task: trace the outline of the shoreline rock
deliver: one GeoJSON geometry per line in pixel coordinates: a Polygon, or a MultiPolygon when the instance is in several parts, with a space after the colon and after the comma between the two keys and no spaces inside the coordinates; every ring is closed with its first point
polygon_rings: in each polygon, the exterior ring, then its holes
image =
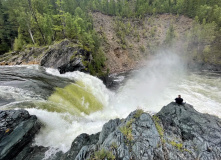
{"type": "Polygon", "coordinates": [[[40,123],[37,121],[37,117],[35,116],[30,116],[28,112],[29,111],[21,110],[7,110],[5,111],[0,111],[0,135],[1,133],[0,140],[0,159],[3,160],[8,160],[14,158],[18,153],[22,151],[24,147],[30,143],[33,139],[35,134],[39,131],[40,127],[40,123]]]}

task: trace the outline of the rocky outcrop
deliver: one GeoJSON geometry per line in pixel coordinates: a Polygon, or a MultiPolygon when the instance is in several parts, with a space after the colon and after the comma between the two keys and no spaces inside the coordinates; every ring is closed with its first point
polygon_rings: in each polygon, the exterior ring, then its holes
{"type": "MultiPolygon", "coordinates": [[[[73,159],[77,160],[94,159],[139,160],[185,160],[183,159],[194,160],[198,159],[203,160],[209,160],[211,159],[216,160],[221,159],[221,120],[217,117],[197,112],[191,105],[187,104],[179,105],[173,102],[165,106],[164,106],[160,112],[152,116],[150,114],[146,113],[141,110],[137,110],[133,112],[125,119],[119,119],[111,120],[104,125],[101,132],[96,134],[90,135],[84,133],[78,136],[73,142],[70,150],[66,153],[59,152],[48,159],[52,160],[69,160],[73,159]]],[[[43,159],[48,148],[40,147],[34,147],[29,144],[24,149],[19,147],[15,148],[21,152],[13,159],[19,160],[23,159],[30,160],[34,159],[39,160],[43,159]]],[[[10,135],[8,132],[3,133],[10,135]]],[[[4,148],[1,152],[5,152],[4,148]]],[[[14,154],[9,156],[15,156],[15,152],[14,154]]],[[[6,115],[1,113],[0,115],[6,115]]],[[[2,143],[2,137],[1,139],[1,145],[2,143]]]]}
{"type": "Polygon", "coordinates": [[[217,117],[206,114],[203,114],[196,111],[192,106],[188,104],[180,105],[180,106],[175,103],[171,103],[162,109],[157,115],[162,122],[164,129],[164,139],[166,143],[165,147],[166,147],[167,156],[168,159],[172,159],[176,160],[180,159],[198,159],[202,160],[217,159],[221,159],[221,120],[217,117]]]}
{"type": "Polygon", "coordinates": [[[33,139],[35,134],[39,131],[40,127],[40,123],[37,121],[37,117],[35,116],[30,116],[28,112],[24,110],[11,110],[9,111],[0,111],[0,159],[3,160],[8,160],[13,158],[18,155],[17,154],[21,152],[25,146],[29,144],[33,139]]]}
{"type": "Polygon", "coordinates": [[[111,120],[103,126],[102,131],[96,135],[90,135],[82,134],[75,139],[69,152],[62,156],[55,158],[58,159],[74,159],[79,160],[92,158],[97,159],[101,156],[108,159],[131,160],[129,159],[140,160],[154,159],[161,160],[181,160],[185,159],[192,160],[199,159],[203,160],[214,159],[221,159],[221,120],[214,116],[197,112],[190,104],[177,105],[176,103],[171,103],[166,106],[158,113],[156,115],[152,116],[139,110],[133,112],[125,119],[121,120],[119,119],[111,120]]]}
{"type": "Polygon", "coordinates": [[[66,40],[56,45],[58,46],[54,47],[51,47],[45,54],[40,63],[41,65],[42,66],[56,68],[62,73],[76,71],[85,71],[86,67],[89,67],[85,64],[91,61],[92,57],[91,53],[83,49],[82,49],[76,44],[68,40],[66,40]]]}
{"type": "Polygon", "coordinates": [[[85,64],[82,63],[87,63],[87,65],[90,61],[91,63],[92,57],[91,53],[86,51],[86,50],[81,49],[77,51],[74,55],[75,56],[71,55],[73,56],[71,57],[69,62],[62,65],[58,67],[58,69],[61,74],[63,73],[77,71],[81,71],[85,72],[87,71],[87,67],[89,67],[85,64]]]}
{"type": "Polygon", "coordinates": [[[44,47],[31,47],[27,48],[23,51],[17,52],[13,52],[10,54],[6,54],[0,57],[0,65],[10,65],[31,64],[38,64],[45,67],[55,68],[59,69],[60,73],[75,71],[77,70],[84,71],[87,66],[86,64],[87,64],[92,60],[92,56],[91,53],[83,49],[76,43],[78,42],[73,42],[67,39],[64,40],[60,42],[56,42],[52,45],[44,47]]]}

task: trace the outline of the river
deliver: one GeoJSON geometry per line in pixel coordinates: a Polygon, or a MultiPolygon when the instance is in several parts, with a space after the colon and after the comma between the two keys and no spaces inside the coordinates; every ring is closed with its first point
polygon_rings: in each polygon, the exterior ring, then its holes
{"type": "Polygon", "coordinates": [[[187,70],[184,62],[178,57],[174,55],[169,56],[159,55],[154,58],[144,67],[138,70],[134,70],[128,74],[117,74],[112,76],[118,85],[117,89],[108,90],[102,82],[97,78],[87,74],[79,72],[60,74],[57,69],[45,68],[37,65],[27,66],[0,66],[0,109],[27,109],[31,115],[36,115],[43,125],[38,135],[36,136],[34,144],[50,147],[48,154],[50,155],[60,150],[65,152],[70,148],[71,144],[75,137],[82,133],[92,134],[101,131],[102,125],[110,119],[126,117],[130,112],[138,108],[153,114],[159,111],[163,106],[168,104],[176,98],[180,93],[185,102],[194,106],[194,108],[200,112],[207,113],[221,117],[221,73],[204,71],[198,72],[191,72],[187,70]]]}

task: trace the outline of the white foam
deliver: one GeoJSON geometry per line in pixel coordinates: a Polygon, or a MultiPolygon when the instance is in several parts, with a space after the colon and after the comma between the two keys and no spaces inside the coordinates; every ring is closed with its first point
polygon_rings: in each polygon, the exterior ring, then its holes
{"type": "Polygon", "coordinates": [[[107,120],[108,119],[100,119],[92,116],[76,117],[67,113],[63,113],[49,112],[44,110],[32,108],[33,109],[26,109],[28,110],[30,114],[36,115],[41,122],[41,123],[45,126],[41,128],[40,133],[36,136],[35,140],[35,144],[41,146],[43,146],[53,148],[60,148],[58,149],[64,152],[65,152],[69,150],[71,146],[72,141],[79,135],[82,133],[90,133],[88,134],[96,133],[101,130],[102,126],[107,120]]]}

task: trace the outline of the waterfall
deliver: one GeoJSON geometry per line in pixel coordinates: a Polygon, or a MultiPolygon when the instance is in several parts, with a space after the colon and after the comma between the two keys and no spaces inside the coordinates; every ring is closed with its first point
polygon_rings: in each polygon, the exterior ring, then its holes
{"type": "Polygon", "coordinates": [[[146,66],[131,73],[125,78],[123,73],[116,80],[119,84],[119,89],[112,91],[108,90],[101,80],[88,74],[76,71],[71,73],[60,74],[58,70],[49,68],[45,68],[38,66],[22,66],[0,67],[0,109],[27,109],[31,115],[36,115],[43,125],[38,135],[36,136],[34,144],[41,146],[49,147],[48,155],[51,155],[58,151],[68,152],[72,142],[79,134],[84,133],[92,134],[101,131],[103,124],[111,119],[118,118],[124,118],[132,111],[139,108],[152,114],[157,113],[163,106],[173,101],[180,93],[185,102],[193,105],[195,109],[201,112],[215,115],[221,117],[221,74],[213,72],[190,72],[186,70],[185,63],[176,55],[165,52],[154,57],[148,62],[146,66]]]}

